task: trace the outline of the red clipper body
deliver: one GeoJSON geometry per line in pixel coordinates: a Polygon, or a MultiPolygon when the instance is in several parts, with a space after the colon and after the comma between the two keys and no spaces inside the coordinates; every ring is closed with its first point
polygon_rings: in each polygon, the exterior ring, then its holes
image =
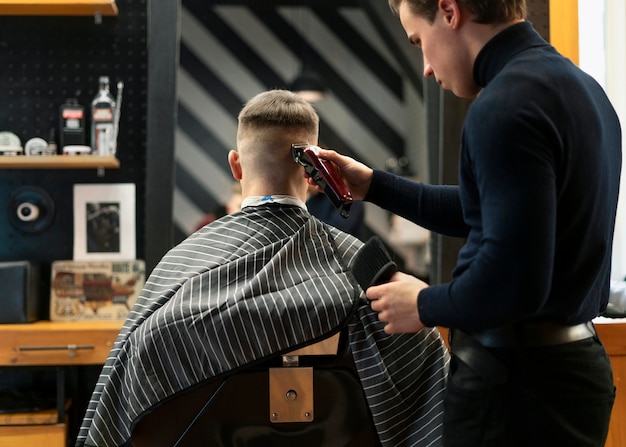
{"type": "Polygon", "coordinates": [[[351,194],[333,163],[318,156],[319,147],[303,143],[292,144],[292,155],[295,162],[303,166],[306,172],[324,192],[329,199],[338,210],[342,217],[348,218],[353,199],[351,194]]]}

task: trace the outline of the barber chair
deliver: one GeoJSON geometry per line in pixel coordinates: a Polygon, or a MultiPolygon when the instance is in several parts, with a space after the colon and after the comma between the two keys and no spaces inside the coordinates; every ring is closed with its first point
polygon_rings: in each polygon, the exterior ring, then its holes
{"type": "Polygon", "coordinates": [[[311,447],[372,447],[380,445],[366,400],[350,352],[346,334],[342,333],[282,356],[276,356],[262,363],[201,385],[161,404],[143,418],[134,426],[131,446],[136,447],[196,447],[200,446],[215,447],[280,447],[284,446],[311,447]]]}

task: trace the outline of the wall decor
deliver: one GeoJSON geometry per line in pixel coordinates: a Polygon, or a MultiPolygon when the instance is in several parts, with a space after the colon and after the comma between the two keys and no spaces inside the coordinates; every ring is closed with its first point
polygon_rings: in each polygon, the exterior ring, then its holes
{"type": "Polygon", "coordinates": [[[134,303],[142,290],[145,280],[145,264],[142,259],[132,261],[53,261],[51,269],[50,311],[50,321],[99,321],[118,320],[122,321],[126,319],[134,303]]]}
{"type": "Polygon", "coordinates": [[[74,260],[96,260],[100,261],[121,260],[134,260],[136,256],[135,215],[136,191],[135,184],[129,183],[122,184],[74,184],[74,260]]]}

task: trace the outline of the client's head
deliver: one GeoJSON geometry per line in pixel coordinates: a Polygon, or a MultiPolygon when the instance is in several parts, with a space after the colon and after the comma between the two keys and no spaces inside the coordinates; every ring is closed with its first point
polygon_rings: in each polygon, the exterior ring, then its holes
{"type": "Polygon", "coordinates": [[[310,104],[292,92],[284,90],[270,90],[257,95],[247,102],[238,116],[237,150],[229,153],[229,161],[234,178],[241,181],[242,196],[254,195],[287,194],[306,197],[307,183],[303,175],[301,166],[294,162],[291,153],[291,143],[302,143],[317,144],[319,128],[319,116],[310,104]]]}

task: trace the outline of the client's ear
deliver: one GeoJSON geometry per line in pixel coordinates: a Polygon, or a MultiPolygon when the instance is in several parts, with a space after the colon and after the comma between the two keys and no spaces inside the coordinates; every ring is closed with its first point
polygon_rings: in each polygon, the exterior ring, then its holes
{"type": "Polygon", "coordinates": [[[230,150],[228,154],[228,162],[234,179],[238,181],[242,179],[242,173],[240,161],[238,152],[234,150],[230,150]]]}

